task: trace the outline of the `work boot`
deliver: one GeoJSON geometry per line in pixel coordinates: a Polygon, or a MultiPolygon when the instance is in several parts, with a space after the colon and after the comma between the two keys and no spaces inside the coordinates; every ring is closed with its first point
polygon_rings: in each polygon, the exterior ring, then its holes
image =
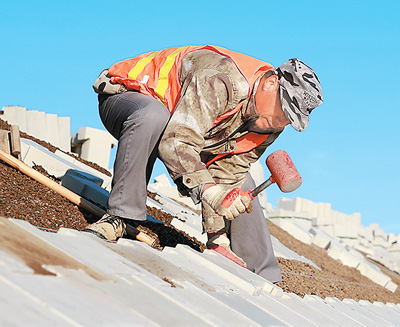
{"type": "Polygon", "coordinates": [[[126,234],[126,225],[122,218],[106,213],[100,220],[92,224],[87,226],[83,231],[92,233],[105,240],[114,241],[126,234]]]}
{"type": "Polygon", "coordinates": [[[206,244],[207,248],[215,251],[236,263],[237,264],[245,268],[247,268],[247,266],[243,259],[242,259],[233,252],[230,247],[230,242],[228,238],[224,235],[218,234],[210,238],[206,244]]]}

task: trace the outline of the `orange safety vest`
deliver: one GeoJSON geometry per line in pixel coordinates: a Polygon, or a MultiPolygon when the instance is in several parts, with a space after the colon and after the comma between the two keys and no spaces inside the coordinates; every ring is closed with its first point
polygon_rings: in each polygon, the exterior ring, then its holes
{"type": "MultiPolygon", "coordinates": [[[[203,49],[211,50],[231,59],[245,78],[250,86],[249,91],[250,96],[252,87],[258,78],[267,71],[274,69],[272,65],[249,56],[216,46],[205,45],[207,46],[189,46],[170,48],[159,51],[155,51],[143,54],[133,58],[118,62],[111,67],[108,73],[112,76],[111,82],[125,85],[126,89],[133,89],[156,98],[164,104],[172,114],[180,97],[181,89],[178,75],[181,62],[183,57],[190,52],[203,49]]],[[[265,141],[268,135],[250,132],[236,140],[236,151],[217,155],[208,165],[212,162],[228,154],[235,154],[247,152],[253,149],[265,141]]],[[[240,110],[242,104],[241,104],[218,117],[214,123],[213,127],[223,120],[234,114],[240,110]]]]}

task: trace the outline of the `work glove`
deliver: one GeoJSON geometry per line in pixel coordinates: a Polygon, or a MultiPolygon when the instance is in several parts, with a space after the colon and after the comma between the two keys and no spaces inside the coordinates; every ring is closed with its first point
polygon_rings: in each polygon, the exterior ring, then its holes
{"type": "Polygon", "coordinates": [[[235,219],[239,214],[252,211],[252,198],[250,194],[244,191],[239,188],[235,188],[229,191],[224,190],[220,185],[216,185],[208,188],[204,191],[202,195],[202,199],[219,215],[229,220],[235,219]]]}

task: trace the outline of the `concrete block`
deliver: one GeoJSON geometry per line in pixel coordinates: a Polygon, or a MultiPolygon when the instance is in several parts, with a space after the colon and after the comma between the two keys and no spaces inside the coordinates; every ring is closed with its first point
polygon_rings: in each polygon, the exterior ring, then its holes
{"type": "Polygon", "coordinates": [[[362,254],[357,250],[353,247],[349,246],[346,245],[345,247],[350,254],[355,257],[362,261],[365,261],[365,258],[363,254],[362,254]]]}
{"type": "Polygon", "coordinates": [[[323,249],[328,249],[331,243],[331,237],[330,237],[325,233],[317,228],[311,228],[309,231],[309,232],[312,236],[312,244],[313,244],[323,249]]]}
{"type": "Polygon", "coordinates": [[[80,178],[85,179],[100,186],[103,184],[104,180],[101,178],[97,176],[93,175],[81,170],[69,169],[64,176],[67,175],[75,176],[80,178]]]}
{"type": "Polygon", "coordinates": [[[22,151],[22,159],[27,165],[32,167],[35,164],[41,165],[47,170],[49,174],[54,176],[60,179],[68,170],[73,169],[79,170],[79,168],[59,156],[36,143],[30,140],[26,139],[21,139],[22,151]]]}
{"type": "Polygon", "coordinates": [[[360,271],[361,274],[367,277],[377,284],[384,287],[387,283],[391,281],[391,279],[386,275],[381,272],[378,267],[368,262],[363,262],[359,264],[359,265],[356,269],[360,271]]]}
{"type": "MultiPolygon", "coordinates": [[[[2,248],[0,252],[0,272],[2,268],[13,273],[24,274],[32,274],[35,272],[34,271],[31,267],[27,266],[25,262],[18,257],[2,248]]],[[[4,228],[4,225],[0,219],[0,224],[1,228],[4,228]]],[[[0,311],[1,313],[1,308],[0,311]]]]}
{"type": "Polygon", "coordinates": [[[328,316],[336,322],[338,326],[359,326],[359,323],[350,316],[348,316],[335,308],[319,297],[314,295],[305,295],[303,299],[313,307],[324,313],[324,314],[328,316]]]}
{"type": "Polygon", "coordinates": [[[365,238],[367,240],[371,242],[373,242],[374,238],[373,232],[373,228],[370,224],[370,226],[364,228],[365,238]]]}
{"type": "MultiPolygon", "coordinates": [[[[233,292],[229,293],[225,292],[216,292],[211,295],[222,302],[225,303],[230,307],[236,311],[246,316],[250,316],[254,321],[254,323],[248,326],[293,326],[283,322],[282,317],[278,317],[274,309],[278,312],[277,306],[280,304],[275,304],[275,306],[270,307],[265,307],[261,308],[255,305],[249,301],[247,297],[239,296],[233,292]]],[[[230,325],[235,326],[236,324],[230,325]]],[[[229,326],[228,324],[225,326],[229,326]]]]}
{"type": "Polygon", "coordinates": [[[333,225],[329,224],[331,225],[322,225],[314,224],[314,220],[313,222],[313,226],[317,227],[326,233],[330,235],[334,236],[334,234],[333,225]]]}
{"type": "MultiPolygon", "coordinates": [[[[219,292],[212,295],[217,298],[222,302],[226,303],[230,307],[244,315],[250,316],[254,321],[262,326],[319,326],[310,320],[301,315],[301,313],[297,312],[291,308],[276,300],[277,298],[281,299],[281,297],[274,297],[266,295],[264,296],[242,297],[234,296],[237,294],[231,294],[219,292]]],[[[241,326],[234,323],[232,326],[241,326]]]]}
{"type": "Polygon", "coordinates": [[[344,238],[340,238],[341,241],[347,245],[351,246],[355,248],[357,247],[360,242],[358,238],[356,239],[344,238]]]}
{"type": "MultiPolygon", "coordinates": [[[[309,231],[304,229],[299,226],[291,219],[283,219],[279,221],[277,225],[283,229],[297,239],[302,242],[307,244],[311,244],[312,238],[312,236],[307,232],[309,231]]],[[[275,223],[275,219],[271,221],[275,223]]]]}
{"type": "Polygon", "coordinates": [[[366,262],[364,258],[358,251],[352,250],[349,251],[346,247],[342,245],[337,242],[332,241],[331,245],[328,250],[327,253],[330,257],[341,262],[345,265],[355,268],[359,266],[361,263],[366,262]]]}
{"type": "MultiPolygon", "coordinates": [[[[188,206],[184,203],[182,202],[180,203],[176,201],[172,198],[166,196],[163,194],[170,194],[168,193],[161,193],[158,188],[154,188],[154,184],[150,184],[147,189],[151,192],[156,193],[155,197],[157,201],[173,215],[177,215],[183,213],[187,215],[188,216],[194,216],[197,218],[199,217],[198,213],[195,212],[193,206],[194,206],[192,200],[189,198],[192,203],[192,206],[188,206]]],[[[166,177],[165,173],[164,176],[166,177]]],[[[170,187],[173,188],[173,186],[170,187]]]]}
{"type": "Polygon", "coordinates": [[[311,216],[314,217],[318,216],[318,207],[317,203],[315,203],[309,200],[308,199],[305,203],[305,209],[304,207],[303,211],[307,211],[310,212],[311,216]]]}
{"type": "Polygon", "coordinates": [[[387,233],[387,238],[388,242],[390,245],[390,246],[394,244],[397,244],[398,240],[398,238],[395,234],[391,233],[389,233],[388,235],[387,233]]]}
{"type": "Polygon", "coordinates": [[[273,236],[271,234],[271,239],[275,256],[280,257],[291,260],[297,260],[308,264],[314,267],[319,270],[321,270],[321,268],[317,266],[314,262],[305,257],[298,254],[285,246],[277,239],[273,236]]]}
{"type": "Polygon", "coordinates": [[[302,214],[301,216],[297,217],[294,218],[294,222],[300,227],[304,230],[307,231],[311,228],[312,228],[312,220],[308,214],[302,214]]]}
{"type": "Polygon", "coordinates": [[[351,267],[355,268],[363,261],[346,251],[342,251],[340,254],[339,260],[345,265],[351,267]]]}
{"type": "Polygon", "coordinates": [[[391,281],[390,281],[386,283],[384,287],[390,291],[394,293],[397,290],[398,286],[398,285],[391,281]]]}
{"type": "Polygon", "coordinates": [[[59,145],[58,147],[62,150],[67,152],[71,152],[71,142],[70,137],[71,139],[70,124],[70,117],[58,117],[58,125],[59,141],[59,145]]]}
{"type": "Polygon", "coordinates": [[[274,223],[278,225],[285,220],[288,220],[295,223],[298,226],[305,230],[311,229],[312,225],[312,218],[311,220],[310,214],[303,212],[299,212],[291,211],[279,208],[276,208],[267,214],[268,219],[276,222],[274,223]]]}
{"type": "Polygon", "coordinates": [[[364,300],[359,300],[359,304],[378,316],[386,320],[387,320],[395,326],[399,326],[400,324],[400,315],[389,307],[388,307],[384,304],[380,302],[376,302],[372,303],[368,301],[364,300]]]}
{"type": "Polygon", "coordinates": [[[185,232],[186,233],[190,236],[195,238],[201,242],[206,243],[207,241],[207,235],[205,232],[203,235],[202,231],[192,225],[187,222],[183,222],[180,220],[176,218],[175,218],[171,220],[171,225],[180,230],[185,232]]]}
{"type": "Polygon", "coordinates": [[[357,226],[361,226],[361,214],[359,213],[354,213],[350,215],[350,219],[352,223],[353,224],[357,226]]]}
{"type": "Polygon", "coordinates": [[[313,225],[318,227],[321,226],[327,225],[332,226],[333,224],[333,220],[331,216],[321,216],[319,215],[313,218],[313,225]]]}
{"type": "MultiPolygon", "coordinates": [[[[178,304],[200,318],[188,324],[188,326],[195,325],[201,325],[202,321],[214,326],[263,326],[254,317],[246,314],[247,312],[241,308],[238,310],[217,297],[211,292],[206,292],[197,285],[185,282],[182,289],[170,289],[163,290],[163,294],[170,301],[178,304]]],[[[244,303],[246,299],[237,294],[232,294],[238,301],[244,303]]],[[[263,317],[263,323],[273,320],[268,315],[265,311],[263,317]]]]}
{"type": "Polygon", "coordinates": [[[336,244],[332,244],[329,248],[327,252],[328,255],[332,258],[336,260],[340,260],[341,254],[346,250],[343,247],[339,246],[336,244]]]}
{"type": "Polygon", "coordinates": [[[73,326],[72,319],[64,316],[50,307],[46,308],[46,304],[39,301],[35,298],[33,294],[29,294],[18,285],[5,278],[3,279],[0,278],[0,286],[1,292],[0,296],[1,310],[1,326],[55,326],[60,327],[73,326]]]}
{"type": "Polygon", "coordinates": [[[107,168],[109,167],[109,162],[110,158],[111,150],[117,143],[117,141],[108,131],[87,127],[81,127],[76,134],[72,137],[73,146],[75,146],[80,157],[86,160],[96,163],[102,167],[107,168]]]}
{"type": "Polygon", "coordinates": [[[371,224],[370,227],[371,227],[374,238],[381,237],[382,239],[386,239],[386,235],[384,231],[380,228],[378,224],[371,224]]]}
{"type": "Polygon", "coordinates": [[[66,173],[61,179],[61,185],[84,198],[92,201],[97,204],[98,204],[104,208],[107,208],[107,204],[109,196],[109,192],[104,189],[97,184],[85,178],[78,177],[78,176],[66,173]]]}
{"type": "Polygon", "coordinates": [[[58,156],[54,153],[50,151],[36,143],[30,140],[21,138],[22,154],[22,159],[27,165],[31,167],[35,164],[43,166],[47,170],[49,174],[54,176],[60,178],[70,169],[77,169],[77,167],[66,161],[58,156]]]}
{"type": "Polygon", "coordinates": [[[294,216],[294,211],[284,209],[280,208],[274,208],[276,209],[272,209],[270,213],[269,211],[268,217],[269,219],[282,218],[286,219],[287,218],[293,218],[294,216]]]}
{"type": "Polygon", "coordinates": [[[72,163],[74,168],[72,169],[77,169],[77,170],[86,172],[103,180],[103,182],[101,185],[103,188],[109,191],[111,190],[112,176],[110,176],[106,175],[98,170],[91,167],[82,162],[63,152],[57,150],[55,153],[58,157],[64,160],[64,161],[72,163]]]}
{"type": "Polygon", "coordinates": [[[59,137],[58,122],[58,118],[56,114],[47,114],[45,115],[46,123],[46,133],[45,140],[53,145],[57,147],[59,147],[60,143],[59,137]]]}
{"type": "Polygon", "coordinates": [[[338,299],[332,297],[328,297],[324,299],[325,302],[337,310],[354,320],[358,323],[358,326],[374,326],[375,322],[361,313],[355,310],[351,306],[347,305],[338,299]]]}
{"type": "Polygon", "coordinates": [[[26,115],[27,109],[23,107],[19,106],[6,106],[8,107],[3,107],[4,114],[0,116],[0,118],[12,125],[18,125],[21,131],[26,132],[27,132],[27,119],[26,115]]]}
{"type": "Polygon", "coordinates": [[[388,251],[392,253],[399,253],[400,251],[400,242],[393,244],[389,247],[391,248],[388,248],[388,251]]]}
{"type": "Polygon", "coordinates": [[[395,310],[396,310],[396,312],[400,313],[400,306],[399,304],[391,303],[386,303],[387,306],[395,310]]]}
{"type": "Polygon", "coordinates": [[[253,295],[261,294],[260,293],[262,289],[259,285],[253,285],[251,282],[229,272],[225,269],[207,259],[206,252],[210,255],[217,256],[220,262],[225,262],[225,265],[234,265],[240,269],[247,270],[239,266],[223,256],[215,252],[216,251],[206,250],[203,255],[187,246],[178,245],[176,248],[164,248],[163,253],[165,258],[181,268],[194,274],[217,290],[225,292],[231,289],[238,292],[244,292],[244,294],[253,295]]]}
{"type": "MultiPolygon", "coordinates": [[[[306,301],[293,293],[285,293],[281,298],[276,299],[281,303],[286,306],[290,309],[298,313],[303,315],[314,324],[318,326],[338,326],[338,322],[334,318],[330,317],[328,312],[324,309],[321,312],[321,307],[316,307],[312,301],[306,301]]],[[[303,326],[301,325],[295,324],[291,326],[303,326]]]]}
{"type": "Polygon", "coordinates": [[[175,254],[172,248],[168,248],[174,255],[164,254],[164,251],[158,251],[150,247],[143,243],[121,238],[116,244],[105,244],[109,248],[135,264],[144,267],[150,273],[159,277],[160,280],[167,279],[173,282],[177,288],[183,288],[183,283],[190,283],[194,285],[197,285],[206,291],[215,292],[216,290],[213,286],[210,280],[205,280],[198,276],[199,272],[192,272],[181,267],[178,262],[173,260],[175,254]]]}
{"type": "Polygon", "coordinates": [[[29,110],[26,112],[27,120],[27,133],[41,140],[45,140],[47,135],[46,134],[46,116],[44,112],[42,112],[35,110],[29,110]]]}
{"type": "Polygon", "coordinates": [[[244,269],[230,260],[226,260],[226,258],[213,251],[208,250],[203,253],[203,257],[211,262],[224,269],[228,272],[240,278],[241,280],[253,285],[255,292],[254,290],[253,296],[261,296],[261,293],[264,292],[276,296],[282,296],[283,292],[281,288],[275,285],[264,278],[257,275],[246,269],[244,269]]]}
{"type": "Polygon", "coordinates": [[[360,225],[358,221],[354,219],[352,219],[352,216],[348,215],[335,211],[332,210],[332,212],[334,219],[333,227],[335,236],[343,238],[343,237],[350,238],[357,238],[358,236],[358,230],[360,225]]]}
{"type": "Polygon", "coordinates": [[[331,204],[329,203],[317,203],[317,214],[315,218],[315,225],[319,226],[322,225],[332,225],[333,223],[333,219],[331,211],[331,204]]]}
{"type": "Polygon", "coordinates": [[[182,203],[193,211],[197,211],[201,210],[200,205],[194,205],[193,201],[188,197],[184,197],[180,195],[178,191],[176,186],[171,184],[169,178],[165,173],[154,178],[154,183],[148,185],[148,189],[153,192],[157,193],[160,195],[168,195],[168,199],[169,198],[179,203],[182,203]]]}
{"type": "Polygon", "coordinates": [[[111,177],[105,175],[97,170],[82,163],[75,159],[71,164],[70,156],[60,151],[56,151],[56,154],[50,151],[36,143],[30,140],[21,138],[22,159],[28,166],[32,167],[35,163],[44,167],[50,175],[52,175],[60,179],[68,172],[73,171],[81,171],[87,180],[88,176],[84,174],[93,175],[98,178],[97,181],[102,178],[103,182],[101,186],[107,190],[107,186],[111,188],[111,177]]]}
{"type": "Polygon", "coordinates": [[[381,248],[387,248],[388,246],[388,245],[387,241],[380,237],[375,237],[372,243],[372,247],[373,246],[381,248]]]}
{"type": "MultiPolygon", "coordinates": [[[[6,274],[5,278],[7,278],[13,286],[16,285],[30,298],[37,303],[41,303],[45,309],[58,315],[61,321],[66,321],[71,326],[108,326],[115,325],[116,317],[120,326],[126,325],[157,326],[150,317],[146,317],[131,303],[128,305],[121,301],[117,300],[123,293],[121,286],[125,288],[129,285],[124,285],[98,282],[91,280],[82,273],[75,271],[70,271],[55,266],[53,267],[66,277],[62,278],[50,278],[44,275],[12,275],[6,274]],[[99,310],[99,308],[107,308],[107,310],[99,310]],[[109,314],[111,309],[114,314],[109,314]],[[84,312],[81,308],[85,308],[84,312]]],[[[146,294],[141,290],[139,284],[136,296],[130,296],[150,306],[151,301],[146,298],[146,294]]],[[[164,311],[164,318],[167,322],[169,317],[164,311]]],[[[178,322],[182,323],[182,320],[176,319],[172,322],[178,322]]],[[[197,318],[192,315],[192,319],[197,318]]],[[[167,302],[167,306],[171,309],[167,302]]]]}
{"type": "Polygon", "coordinates": [[[302,211],[302,199],[298,197],[296,197],[291,199],[285,198],[279,198],[278,201],[277,207],[280,209],[297,212],[302,211]]]}
{"type": "Polygon", "coordinates": [[[358,237],[364,239],[368,238],[367,237],[367,233],[368,235],[366,228],[364,226],[360,225],[358,231],[358,237]]]}
{"type": "Polygon", "coordinates": [[[352,299],[343,299],[343,303],[348,307],[354,311],[362,315],[366,318],[371,320],[375,323],[371,325],[366,325],[369,326],[381,326],[379,327],[393,326],[391,322],[383,317],[380,317],[382,316],[376,314],[370,310],[364,305],[362,305],[358,302],[352,299]]]}

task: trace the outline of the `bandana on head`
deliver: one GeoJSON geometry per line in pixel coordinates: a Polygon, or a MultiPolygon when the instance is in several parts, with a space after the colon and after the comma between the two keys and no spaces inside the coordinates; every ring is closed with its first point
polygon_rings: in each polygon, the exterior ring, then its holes
{"type": "Polygon", "coordinates": [[[307,128],[310,114],[312,110],[323,103],[323,99],[321,87],[318,77],[312,69],[299,59],[294,58],[287,61],[276,69],[279,79],[281,104],[286,117],[294,128],[298,131],[302,131],[307,128]]]}

